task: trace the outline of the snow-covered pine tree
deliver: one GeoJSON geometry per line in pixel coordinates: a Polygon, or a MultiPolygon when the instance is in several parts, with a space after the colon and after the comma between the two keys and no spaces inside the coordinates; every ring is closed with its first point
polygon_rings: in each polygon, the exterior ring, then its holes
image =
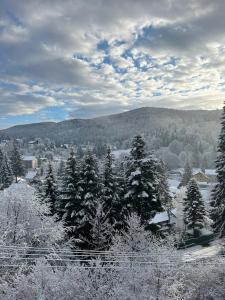
{"type": "Polygon", "coordinates": [[[16,143],[14,140],[13,147],[10,158],[11,162],[11,167],[17,183],[18,179],[19,176],[24,176],[25,172],[24,167],[22,162],[22,158],[16,143]]]}
{"type": "Polygon", "coordinates": [[[48,165],[47,174],[44,180],[43,184],[40,188],[41,191],[40,196],[41,200],[47,204],[49,208],[49,215],[53,216],[54,215],[56,214],[57,210],[56,208],[58,196],[58,191],[57,186],[53,172],[51,163],[49,161],[48,165]]]}
{"type": "Polygon", "coordinates": [[[129,162],[126,177],[126,191],[125,198],[127,202],[128,207],[130,208],[130,212],[135,213],[139,216],[143,224],[147,224],[148,222],[157,212],[162,210],[161,204],[157,196],[158,191],[157,190],[158,181],[157,179],[156,160],[152,157],[146,155],[145,148],[145,143],[142,137],[138,135],[133,140],[131,152],[131,158],[129,162]]]}
{"type": "Polygon", "coordinates": [[[225,106],[224,104],[221,125],[221,131],[219,136],[218,147],[218,153],[216,163],[217,179],[217,183],[212,191],[210,206],[211,206],[211,210],[210,214],[213,221],[213,225],[212,226],[214,230],[214,232],[218,233],[220,237],[224,237],[225,235],[225,106]]]}
{"type": "Polygon", "coordinates": [[[64,173],[65,165],[64,161],[62,160],[60,160],[59,166],[57,172],[57,177],[61,178],[64,173]]]}
{"type": "Polygon", "coordinates": [[[103,176],[103,183],[102,196],[103,208],[104,212],[108,215],[109,222],[114,228],[119,230],[126,227],[125,222],[126,224],[126,217],[128,216],[125,204],[122,197],[122,192],[123,186],[120,186],[118,179],[114,172],[113,165],[113,158],[110,147],[108,147],[106,156],[105,158],[105,162],[103,176]]]}
{"type": "Polygon", "coordinates": [[[114,229],[109,222],[109,213],[105,212],[103,208],[102,202],[98,202],[95,211],[95,215],[91,214],[89,215],[90,217],[89,222],[91,226],[90,235],[90,239],[83,238],[84,241],[88,244],[88,248],[93,250],[100,251],[108,249],[111,244],[112,239],[114,234],[114,229]]]}
{"type": "Polygon", "coordinates": [[[97,204],[100,198],[101,194],[101,190],[100,186],[97,162],[95,158],[92,153],[88,150],[87,154],[86,154],[82,163],[80,184],[82,189],[81,196],[81,206],[80,217],[81,217],[79,225],[79,237],[83,242],[83,244],[79,246],[86,248],[90,247],[91,239],[91,231],[93,226],[90,220],[92,220],[96,213],[97,204]]]}
{"type": "Polygon", "coordinates": [[[59,191],[59,198],[57,208],[57,213],[60,220],[63,220],[65,226],[71,229],[67,232],[69,232],[69,236],[77,237],[78,233],[77,232],[79,225],[79,213],[81,209],[81,195],[80,176],[80,172],[78,164],[74,154],[73,150],[72,150],[68,159],[67,159],[63,174],[62,173],[61,185],[59,191]]]}
{"type": "Polygon", "coordinates": [[[0,188],[1,190],[9,187],[13,182],[13,175],[11,167],[8,159],[6,154],[3,154],[2,150],[0,148],[0,188]]]}
{"type": "Polygon", "coordinates": [[[157,192],[158,190],[158,196],[163,208],[165,211],[169,211],[173,208],[172,197],[170,193],[169,186],[167,178],[167,169],[165,164],[161,159],[157,165],[158,179],[158,187],[157,192]]]}
{"type": "Polygon", "coordinates": [[[180,188],[184,186],[187,186],[188,183],[192,177],[193,176],[192,169],[188,160],[187,160],[185,164],[184,171],[180,184],[179,183],[178,188],[180,188]]]}
{"type": "Polygon", "coordinates": [[[188,184],[186,193],[186,197],[184,199],[184,221],[187,227],[187,229],[192,229],[193,231],[193,235],[196,235],[196,229],[200,229],[204,227],[204,218],[206,214],[204,203],[197,183],[195,179],[191,179],[188,184]]]}

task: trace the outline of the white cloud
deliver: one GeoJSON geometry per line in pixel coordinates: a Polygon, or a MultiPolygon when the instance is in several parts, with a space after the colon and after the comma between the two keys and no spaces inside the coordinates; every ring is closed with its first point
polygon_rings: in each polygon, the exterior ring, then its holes
{"type": "Polygon", "coordinates": [[[0,73],[2,81],[0,92],[0,102],[1,114],[30,114],[46,107],[61,106],[66,110],[84,116],[115,112],[144,105],[184,108],[203,108],[210,109],[220,107],[224,96],[223,85],[225,81],[225,49],[223,45],[225,41],[224,27],[225,23],[225,3],[221,0],[214,1],[204,0],[176,1],[162,0],[139,0],[110,1],[98,0],[52,1],[48,0],[32,1],[2,0],[0,28],[0,73]],[[97,45],[105,39],[109,46],[98,50],[97,45]],[[16,109],[13,104],[21,109],[16,109]]]}

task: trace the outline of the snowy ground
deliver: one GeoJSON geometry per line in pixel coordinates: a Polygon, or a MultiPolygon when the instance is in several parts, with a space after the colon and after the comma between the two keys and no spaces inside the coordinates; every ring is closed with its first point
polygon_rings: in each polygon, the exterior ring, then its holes
{"type": "Polygon", "coordinates": [[[204,258],[209,258],[218,255],[222,247],[222,243],[221,240],[216,240],[212,242],[211,241],[211,245],[207,247],[203,247],[199,245],[187,249],[179,250],[183,252],[183,258],[185,261],[189,261],[196,260],[204,258]]]}

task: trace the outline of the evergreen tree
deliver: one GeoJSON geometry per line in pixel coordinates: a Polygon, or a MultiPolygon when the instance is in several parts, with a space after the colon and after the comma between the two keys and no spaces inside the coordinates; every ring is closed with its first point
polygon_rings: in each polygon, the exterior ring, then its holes
{"type": "Polygon", "coordinates": [[[10,156],[12,170],[16,180],[17,183],[18,181],[18,177],[20,176],[24,176],[25,172],[24,167],[22,161],[21,155],[18,148],[16,144],[16,142],[13,143],[13,148],[11,154],[11,158],[10,156]]]}
{"type": "Polygon", "coordinates": [[[217,178],[217,183],[214,188],[212,192],[212,199],[210,204],[211,206],[211,217],[214,223],[213,224],[214,231],[219,234],[220,238],[225,236],[225,106],[224,104],[221,125],[221,131],[219,136],[218,147],[218,153],[216,162],[217,178]]]}
{"type": "Polygon", "coordinates": [[[191,179],[188,184],[186,194],[186,196],[184,200],[184,221],[188,229],[192,229],[193,230],[193,234],[195,235],[196,229],[200,229],[204,227],[204,218],[206,214],[205,209],[204,203],[197,183],[194,179],[191,179]]]}
{"type": "Polygon", "coordinates": [[[78,158],[83,158],[84,154],[83,150],[81,146],[78,146],[77,149],[77,154],[78,158]]]}
{"type": "Polygon", "coordinates": [[[122,200],[120,196],[123,191],[123,186],[119,185],[118,178],[115,174],[113,168],[113,159],[110,147],[108,147],[107,152],[105,159],[105,163],[103,177],[103,185],[102,194],[103,208],[105,213],[107,213],[109,222],[114,228],[119,230],[125,227],[126,219],[127,216],[125,204],[122,200]]]}
{"type": "Polygon", "coordinates": [[[172,198],[169,190],[169,186],[167,178],[167,171],[165,163],[161,160],[157,165],[158,179],[158,187],[157,192],[158,190],[158,196],[164,210],[166,211],[170,211],[172,208],[173,207],[172,202],[172,198]]]}
{"type": "Polygon", "coordinates": [[[57,177],[61,178],[64,173],[65,165],[63,160],[60,160],[59,166],[57,172],[57,177]]]}
{"type": "Polygon", "coordinates": [[[108,249],[111,244],[112,239],[114,232],[114,230],[109,221],[108,214],[104,211],[102,203],[98,202],[95,211],[95,215],[91,214],[89,215],[90,217],[89,222],[91,226],[90,234],[90,238],[89,240],[84,237],[84,241],[88,244],[88,248],[100,251],[100,250],[104,250],[108,249]]]}
{"type": "Polygon", "coordinates": [[[90,247],[91,239],[91,232],[93,225],[90,220],[91,220],[95,217],[97,204],[100,198],[100,188],[99,179],[98,168],[96,160],[92,153],[91,153],[89,149],[84,159],[82,165],[81,174],[81,178],[80,183],[82,188],[81,197],[81,209],[80,213],[81,219],[80,218],[79,237],[83,242],[82,247],[86,248],[90,247]],[[85,241],[89,241],[88,243],[85,241]]]}
{"type": "Polygon", "coordinates": [[[73,151],[72,150],[68,159],[67,159],[63,174],[62,175],[61,185],[59,193],[59,197],[57,209],[57,212],[59,219],[64,221],[64,225],[70,228],[69,233],[70,236],[77,237],[78,233],[77,233],[79,225],[79,221],[80,217],[79,215],[81,208],[81,187],[79,183],[80,181],[80,173],[78,165],[73,151]]]}
{"type": "Polygon", "coordinates": [[[147,154],[145,152],[145,143],[141,136],[136,136],[133,141],[132,145],[131,154],[131,158],[129,162],[128,170],[126,176],[126,185],[127,193],[125,194],[125,198],[129,207],[130,211],[136,213],[140,217],[142,224],[147,224],[150,218],[154,217],[155,213],[162,210],[161,204],[157,196],[157,180],[156,161],[151,157],[147,157],[147,154]]]}
{"type": "Polygon", "coordinates": [[[184,172],[180,183],[178,187],[179,188],[184,187],[182,186],[187,186],[188,182],[189,182],[193,175],[192,173],[192,169],[190,165],[188,160],[187,160],[184,168],[184,172]]]}
{"type": "Polygon", "coordinates": [[[7,155],[3,154],[2,150],[0,148],[0,188],[1,190],[9,187],[13,182],[13,175],[11,167],[9,161],[7,157],[7,155]]]}
{"type": "Polygon", "coordinates": [[[40,197],[42,201],[48,204],[49,208],[49,215],[53,216],[56,212],[56,206],[58,195],[57,186],[53,172],[51,163],[49,161],[48,165],[47,174],[44,180],[44,182],[42,186],[41,185],[41,190],[40,197]]]}

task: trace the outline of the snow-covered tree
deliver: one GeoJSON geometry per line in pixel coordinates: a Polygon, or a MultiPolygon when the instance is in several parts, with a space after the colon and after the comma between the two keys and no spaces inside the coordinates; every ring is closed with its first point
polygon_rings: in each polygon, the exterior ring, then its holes
{"type": "Polygon", "coordinates": [[[225,105],[224,105],[221,124],[222,125],[221,130],[219,137],[218,148],[218,154],[216,162],[217,179],[217,183],[215,187],[212,192],[212,199],[210,204],[211,206],[211,217],[214,223],[213,224],[214,231],[219,234],[220,238],[225,236],[225,105]]]}
{"type": "Polygon", "coordinates": [[[112,239],[114,232],[114,230],[112,226],[109,222],[109,213],[108,213],[104,211],[102,203],[99,202],[95,205],[97,205],[95,212],[95,215],[91,215],[90,213],[89,218],[90,216],[89,222],[91,226],[90,235],[90,239],[86,239],[83,236],[83,240],[89,245],[88,248],[100,251],[107,249],[108,249],[111,244],[112,239]]]}
{"type": "Polygon", "coordinates": [[[206,214],[204,203],[197,182],[193,179],[191,179],[188,184],[186,193],[186,197],[184,199],[184,221],[187,227],[187,229],[191,229],[193,230],[193,234],[196,235],[196,229],[200,229],[204,227],[204,218],[206,214]]]}
{"type": "Polygon", "coordinates": [[[13,175],[11,167],[8,159],[6,154],[3,153],[1,149],[0,150],[0,190],[1,190],[10,186],[13,182],[13,175]]]}
{"type": "Polygon", "coordinates": [[[49,207],[49,214],[53,216],[57,211],[57,205],[58,193],[57,184],[55,180],[55,175],[54,177],[52,166],[50,162],[48,164],[47,174],[41,187],[40,188],[40,194],[39,194],[42,201],[46,203],[49,207]]]}
{"type": "Polygon", "coordinates": [[[111,250],[117,252],[123,252],[127,253],[132,252],[141,252],[145,253],[149,251],[149,247],[151,236],[149,232],[145,230],[145,227],[140,223],[142,223],[140,218],[137,214],[133,213],[130,217],[128,221],[128,227],[126,231],[123,231],[115,235],[113,239],[113,245],[111,246],[111,250]]]}
{"type": "Polygon", "coordinates": [[[145,151],[145,142],[141,136],[136,136],[133,140],[131,152],[131,158],[129,162],[126,177],[126,191],[125,198],[129,207],[131,212],[137,213],[143,223],[147,223],[150,218],[154,217],[155,213],[162,210],[161,204],[157,196],[158,191],[157,190],[158,181],[157,178],[156,160],[152,157],[148,156],[145,151]]]}
{"type": "Polygon", "coordinates": [[[10,157],[12,170],[16,180],[16,182],[18,181],[18,177],[23,176],[24,176],[25,171],[24,168],[22,161],[22,158],[17,145],[15,141],[13,144],[13,148],[10,157]]]}
{"type": "Polygon", "coordinates": [[[114,171],[113,164],[113,157],[110,149],[108,146],[107,153],[105,158],[105,162],[103,176],[103,183],[102,194],[101,199],[102,197],[103,208],[105,212],[108,216],[109,223],[115,228],[113,229],[119,229],[124,228],[127,215],[126,207],[121,194],[122,194],[123,186],[120,186],[118,179],[114,171]]]}
{"type": "Polygon", "coordinates": [[[157,165],[157,169],[158,175],[157,173],[158,181],[157,190],[159,199],[165,211],[169,211],[173,208],[172,197],[170,193],[169,186],[167,178],[167,171],[165,163],[162,161],[160,161],[157,165]]]}
{"type": "Polygon", "coordinates": [[[64,234],[62,226],[60,222],[56,223],[53,217],[48,216],[49,212],[48,206],[44,203],[41,204],[35,197],[35,189],[24,182],[17,184],[13,184],[8,188],[3,191],[0,191],[0,243],[4,245],[12,245],[12,244],[28,246],[36,246],[41,247],[53,245],[62,239],[64,234]]]}
{"type": "Polygon", "coordinates": [[[89,150],[85,156],[81,168],[80,181],[79,183],[81,187],[81,209],[79,213],[80,218],[79,223],[78,237],[83,241],[83,247],[90,245],[92,224],[91,224],[90,220],[92,220],[96,213],[97,204],[101,196],[101,192],[99,180],[99,176],[97,162],[93,154],[89,150]],[[89,244],[86,243],[85,240],[89,240],[89,244]]]}
{"type": "Polygon", "coordinates": [[[185,231],[184,214],[184,199],[186,195],[186,187],[181,187],[179,190],[178,189],[174,198],[173,205],[175,207],[176,211],[176,220],[175,229],[175,233],[179,241],[180,240],[181,240],[185,231]]]}
{"type": "Polygon", "coordinates": [[[60,161],[57,171],[57,177],[61,178],[63,176],[65,167],[65,164],[63,160],[60,160],[60,161]]]}
{"type": "Polygon", "coordinates": [[[189,182],[193,175],[192,173],[192,169],[190,165],[188,159],[185,164],[184,171],[184,173],[183,173],[181,181],[178,187],[179,188],[181,188],[183,186],[187,186],[188,182],[189,182]]]}
{"type": "Polygon", "coordinates": [[[77,236],[77,229],[79,222],[80,217],[79,215],[81,208],[81,193],[82,189],[80,183],[80,172],[78,164],[73,151],[71,151],[70,155],[66,162],[66,165],[63,172],[61,182],[61,186],[59,190],[59,197],[57,209],[57,213],[60,220],[63,220],[65,226],[70,228],[69,232],[71,236],[77,236]]]}

